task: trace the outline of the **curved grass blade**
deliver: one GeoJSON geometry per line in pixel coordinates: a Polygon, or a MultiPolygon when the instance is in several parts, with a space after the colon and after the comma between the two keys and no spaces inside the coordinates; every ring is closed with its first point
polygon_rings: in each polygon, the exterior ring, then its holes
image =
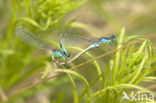
{"type": "Polygon", "coordinates": [[[71,74],[81,79],[85,85],[87,90],[87,96],[90,97],[90,89],[89,84],[86,78],[80,74],[74,71],[70,70],[62,69],[64,70],[60,69],[57,69],[53,72],[63,72],[71,74]]]}
{"type": "Polygon", "coordinates": [[[74,80],[70,74],[68,72],[67,75],[71,83],[73,90],[74,102],[75,103],[79,103],[78,100],[79,102],[78,98],[78,94],[76,88],[76,84],[74,80]]]}

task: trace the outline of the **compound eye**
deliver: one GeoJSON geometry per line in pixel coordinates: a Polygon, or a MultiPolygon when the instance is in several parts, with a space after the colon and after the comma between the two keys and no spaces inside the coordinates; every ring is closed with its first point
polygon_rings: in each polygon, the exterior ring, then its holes
{"type": "Polygon", "coordinates": [[[112,35],[112,38],[115,39],[116,38],[115,35],[112,35]]]}
{"type": "Polygon", "coordinates": [[[70,54],[68,54],[68,57],[70,57],[70,54]]]}

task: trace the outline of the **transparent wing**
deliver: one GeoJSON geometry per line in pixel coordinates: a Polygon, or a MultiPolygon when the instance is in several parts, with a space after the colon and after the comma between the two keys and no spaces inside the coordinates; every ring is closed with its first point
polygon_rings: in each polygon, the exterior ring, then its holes
{"type": "Polygon", "coordinates": [[[46,42],[43,41],[34,34],[27,29],[21,26],[17,27],[16,28],[16,36],[26,43],[32,46],[33,46],[43,49],[48,49],[55,50],[55,48],[51,46],[51,45],[46,42]]]}
{"type": "Polygon", "coordinates": [[[78,46],[85,47],[86,45],[90,45],[94,43],[95,41],[99,41],[98,40],[97,38],[85,37],[80,36],[76,35],[64,34],[62,34],[59,39],[63,45],[68,46],[78,46]]]}

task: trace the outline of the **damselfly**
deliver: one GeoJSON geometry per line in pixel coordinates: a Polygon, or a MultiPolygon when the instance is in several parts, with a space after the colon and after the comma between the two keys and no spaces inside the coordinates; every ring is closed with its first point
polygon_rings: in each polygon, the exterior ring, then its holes
{"type": "Polygon", "coordinates": [[[111,37],[100,37],[99,39],[95,38],[88,37],[87,39],[87,37],[83,37],[75,35],[71,35],[63,34],[62,36],[61,34],[60,41],[62,41],[63,44],[71,45],[72,44],[77,45],[75,44],[83,43],[84,46],[86,44],[82,41],[90,42],[90,47],[89,45],[88,50],[92,49],[93,48],[99,47],[101,44],[110,43],[111,43],[116,40],[116,38],[113,34],[111,37]]]}
{"type": "Polygon", "coordinates": [[[38,37],[27,29],[21,26],[17,27],[16,28],[16,36],[26,43],[32,46],[39,47],[37,48],[51,50],[54,52],[51,54],[51,57],[52,61],[56,61],[55,60],[56,55],[58,57],[64,58],[66,59],[70,57],[70,55],[71,54],[67,53],[67,51],[62,44],[60,40],[59,43],[62,50],[60,50],[50,45],[49,43],[45,42],[38,37]]]}

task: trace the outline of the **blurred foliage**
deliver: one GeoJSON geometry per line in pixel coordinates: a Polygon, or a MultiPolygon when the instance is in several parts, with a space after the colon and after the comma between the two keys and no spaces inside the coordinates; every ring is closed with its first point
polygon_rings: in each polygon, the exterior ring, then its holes
{"type": "MultiPolygon", "coordinates": [[[[117,48],[121,47],[123,43],[128,44],[138,39],[138,35],[148,35],[156,32],[156,22],[155,24],[156,17],[155,13],[156,9],[156,1],[154,0],[149,1],[127,0],[123,1],[119,0],[90,0],[88,3],[87,0],[10,0],[0,0],[0,21],[1,19],[0,28],[1,31],[0,36],[0,87],[2,91],[0,90],[1,101],[11,103],[30,103],[34,102],[43,103],[67,103],[71,102],[78,103],[89,103],[93,101],[96,103],[123,103],[128,102],[121,98],[123,94],[121,93],[124,91],[128,92],[135,89],[147,93],[156,93],[144,88],[148,83],[155,83],[156,58],[152,43],[155,47],[155,40],[151,43],[149,40],[145,40],[140,44],[130,46],[115,53],[114,55],[96,60],[91,64],[86,64],[85,66],[73,71],[65,69],[57,69],[53,72],[65,72],[68,76],[63,76],[35,86],[31,88],[27,89],[30,86],[41,80],[41,77],[46,78],[52,68],[50,57],[43,51],[30,46],[17,39],[14,34],[16,25],[21,25],[29,29],[34,33],[39,34],[46,34],[42,35],[43,39],[47,37],[53,40],[50,44],[58,46],[58,43],[54,41],[56,37],[55,32],[70,32],[77,35],[86,34],[90,36],[98,36],[114,32],[118,38],[117,48]],[[126,34],[124,29],[119,33],[123,25],[126,29],[126,34]],[[124,37],[124,34],[132,35],[134,36],[124,37]],[[22,89],[26,87],[27,90],[22,89]],[[4,98],[2,95],[4,91],[4,98]],[[78,19],[76,22],[75,18],[78,19]],[[18,94],[21,89],[22,91],[18,94]]],[[[104,53],[106,49],[101,47],[90,52],[80,58],[80,60],[76,60],[71,66],[78,64],[89,58],[92,58],[104,53]]],[[[83,49],[76,49],[78,51],[83,49]]]]}
{"type": "Polygon", "coordinates": [[[105,21],[111,29],[110,30],[120,31],[120,29],[122,26],[123,25],[127,28],[127,32],[132,35],[146,35],[151,33],[156,32],[155,27],[156,27],[156,23],[152,22],[155,20],[156,16],[152,14],[155,12],[156,8],[155,9],[156,1],[154,0],[148,1],[142,0],[144,1],[132,0],[134,1],[126,0],[122,1],[118,0],[109,0],[111,1],[105,0],[91,0],[97,13],[99,14],[101,18],[105,20],[105,21]]]}
{"type": "MultiPolygon", "coordinates": [[[[33,48],[27,45],[16,39],[14,34],[15,28],[17,25],[21,25],[25,26],[36,33],[38,33],[44,30],[50,29],[50,28],[54,31],[60,27],[63,27],[63,23],[64,22],[60,23],[60,20],[68,13],[77,8],[86,2],[86,0],[75,1],[71,0],[41,0],[13,0],[9,1],[2,1],[0,2],[3,7],[1,8],[4,8],[11,5],[12,6],[12,10],[10,20],[5,20],[4,16],[1,18],[8,22],[7,23],[6,31],[1,34],[0,49],[0,85],[3,89],[4,91],[9,92],[9,88],[11,88],[15,85],[23,81],[27,78],[31,77],[31,75],[35,75],[35,73],[45,66],[50,64],[51,63],[46,61],[50,61],[50,58],[46,55],[44,55],[35,59],[32,58],[33,53],[35,52],[33,48]]],[[[2,11],[1,12],[3,16],[6,13],[2,11]]],[[[2,22],[2,24],[6,22],[2,22]]]]}

